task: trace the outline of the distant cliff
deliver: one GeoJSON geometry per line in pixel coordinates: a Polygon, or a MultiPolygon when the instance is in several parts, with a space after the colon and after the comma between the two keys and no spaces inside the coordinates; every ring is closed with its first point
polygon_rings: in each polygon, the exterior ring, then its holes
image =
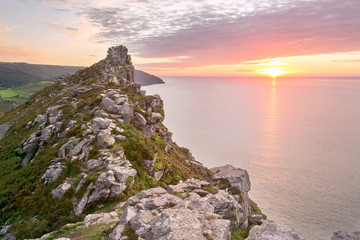
{"type": "Polygon", "coordinates": [[[161,84],[165,82],[160,78],[156,76],[149,74],[140,70],[135,70],[134,76],[135,78],[135,82],[143,86],[157,84],[161,84]]]}

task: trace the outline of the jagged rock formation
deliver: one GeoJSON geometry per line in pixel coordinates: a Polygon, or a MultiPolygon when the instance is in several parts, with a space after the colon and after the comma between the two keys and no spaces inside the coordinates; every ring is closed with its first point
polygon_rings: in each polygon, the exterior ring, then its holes
{"type": "Polygon", "coordinates": [[[267,220],[263,220],[261,225],[255,226],[250,230],[249,236],[246,240],[268,240],[272,239],[291,240],[304,240],[304,238],[298,234],[296,233],[291,229],[285,226],[282,226],[272,221],[267,220]]]}
{"type": "MultiPolygon", "coordinates": [[[[11,238],[12,234],[22,239],[42,236],[46,232],[54,231],[45,235],[40,239],[80,239],[90,235],[80,234],[99,234],[98,238],[121,239],[229,239],[234,232],[241,228],[245,233],[254,221],[260,223],[264,220],[259,213],[251,210],[249,197],[250,181],[246,171],[229,165],[208,170],[193,158],[189,150],[179,147],[172,140],[172,134],[162,123],[164,119],[163,103],[159,95],[147,96],[134,81],[134,68],[125,46],[109,48],[107,58],[64,79],[36,94],[28,102],[0,120],[0,128],[7,132],[3,140],[0,139],[0,171],[3,171],[0,180],[0,219],[3,226],[1,232],[11,238]],[[79,222],[75,224],[65,225],[70,222],[79,222]],[[62,230],[52,231],[62,226],[62,230]]],[[[283,232],[276,230],[276,236],[282,236],[283,232]]]]}
{"type": "Polygon", "coordinates": [[[339,232],[335,232],[332,237],[331,240],[360,240],[360,231],[351,232],[337,231],[339,232]]]}

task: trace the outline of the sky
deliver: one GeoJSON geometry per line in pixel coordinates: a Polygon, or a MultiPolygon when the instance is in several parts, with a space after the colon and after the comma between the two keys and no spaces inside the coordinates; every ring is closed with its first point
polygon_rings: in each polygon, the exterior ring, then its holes
{"type": "Polygon", "coordinates": [[[0,61],[13,62],[22,62],[61,65],[88,66],[104,58],[108,47],[122,44],[127,46],[136,68],[161,76],[255,76],[261,74],[275,72],[296,76],[360,76],[360,0],[170,0],[0,0],[0,61]]]}

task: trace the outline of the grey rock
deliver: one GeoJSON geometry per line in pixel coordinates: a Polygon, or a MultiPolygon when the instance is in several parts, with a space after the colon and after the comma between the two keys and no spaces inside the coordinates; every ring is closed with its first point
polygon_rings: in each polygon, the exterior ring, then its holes
{"type": "Polygon", "coordinates": [[[81,200],[77,206],[75,210],[75,215],[78,216],[82,213],[88,201],[88,199],[89,191],[87,191],[84,195],[81,200]]]}
{"type": "Polygon", "coordinates": [[[248,193],[250,190],[251,185],[250,181],[249,176],[246,170],[240,169],[228,164],[228,165],[223,166],[210,169],[214,174],[213,177],[214,180],[217,181],[224,179],[228,180],[232,188],[232,190],[236,190],[236,194],[240,194],[242,197],[243,202],[241,203],[244,205],[245,209],[246,217],[249,217],[251,215],[250,206],[250,202],[249,200],[248,193]]]}
{"type": "Polygon", "coordinates": [[[143,128],[145,127],[147,122],[146,121],[146,120],[141,114],[136,112],[135,114],[134,112],[134,126],[139,128],[143,128]]]}
{"type": "Polygon", "coordinates": [[[97,117],[105,118],[109,118],[110,115],[104,111],[102,110],[98,110],[94,112],[94,116],[97,117]]]}
{"type": "Polygon", "coordinates": [[[39,113],[33,122],[33,125],[40,124],[44,122],[45,120],[45,115],[41,115],[39,113]]]}
{"type": "Polygon", "coordinates": [[[65,182],[59,185],[58,187],[51,191],[51,192],[53,196],[53,198],[61,199],[61,198],[71,187],[71,185],[65,181],[65,182]]]}
{"type": "Polygon", "coordinates": [[[116,225],[116,223],[120,221],[118,214],[114,211],[113,212],[107,213],[90,214],[85,217],[83,221],[83,225],[87,228],[93,225],[100,224],[105,224],[110,227],[116,225]]]}
{"type": "Polygon", "coordinates": [[[211,230],[212,239],[224,240],[228,240],[231,235],[229,230],[230,222],[227,220],[220,219],[220,217],[215,214],[207,214],[206,212],[200,213],[196,211],[192,211],[189,209],[165,209],[160,215],[152,220],[150,224],[151,226],[151,233],[147,236],[151,236],[151,239],[202,239],[206,240],[207,239],[204,234],[209,234],[211,230]]]}
{"type": "Polygon", "coordinates": [[[282,226],[274,222],[265,219],[261,225],[254,226],[250,231],[247,240],[271,240],[275,239],[282,240],[304,240],[304,238],[298,234],[296,233],[291,229],[285,226],[282,226]]]}
{"type": "Polygon", "coordinates": [[[81,88],[77,88],[79,89],[74,90],[72,94],[72,97],[78,97],[88,92],[90,89],[81,88]]]}
{"type": "Polygon", "coordinates": [[[106,129],[112,122],[112,120],[107,118],[97,117],[96,117],[92,119],[91,123],[94,125],[98,126],[100,130],[101,129],[106,129]]]}
{"type": "Polygon", "coordinates": [[[114,144],[115,142],[115,140],[113,136],[111,136],[111,129],[107,128],[108,129],[101,130],[99,134],[97,136],[97,144],[99,147],[106,148],[114,144]]]}
{"type": "Polygon", "coordinates": [[[108,240],[120,240],[122,236],[122,234],[125,229],[125,225],[122,225],[120,224],[116,226],[108,237],[108,240]]]}
{"type": "Polygon", "coordinates": [[[144,90],[140,90],[139,94],[140,92],[140,95],[145,96],[146,95],[146,91],[144,90]]]}
{"type": "Polygon", "coordinates": [[[6,235],[9,231],[11,227],[11,225],[3,225],[5,226],[0,226],[0,237],[2,237],[6,235]]]}
{"type": "Polygon", "coordinates": [[[61,162],[63,160],[59,158],[57,158],[51,161],[51,165],[47,168],[46,172],[42,175],[41,180],[45,181],[44,182],[44,185],[47,185],[51,183],[56,181],[61,175],[65,167],[61,162]]]}
{"type": "Polygon", "coordinates": [[[67,104],[71,102],[72,102],[73,98],[67,97],[65,97],[63,98],[55,103],[57,104],[55,105],[60,105],[67,104]]]}
{"type": "Polygon", "coordinates": [[[92,160],[88,160],[86,163],[86,165],[87,169],[91,170],[97,168],[97,167],[102,165],[103,163],[103,162],[97,159],[90,159],[92,160]]]}
{"type": "Polygon", "coordinates": [[[116,134],[115,139],[121,141],[125,141],[126,139],[126,137],[122,135],[117,135],[116,134]]]}
{"type": "Polygon", "coordinates": [[[103,109],[107,110],[111,112],[117,112],[118,108],[116,107],[115,102],[111,99],[107,97],[105,97],[100,103],[100,107],[103,109]]]}
{"type": "MultiPolygon", "coordinates": [[[[151,102],[151,107],[155,109],[161,108],[162,106],[160,98],[156,98],[152,100],[154,101],[151,102]]],[[[153,96],[155,97],[155,95],[153,96]]]]}
{"type": "Polygon", "coordinates": [[[146,125],[143,129],[143,133],[148,137],[150,138],[154,132],[155,130],[155,126],[153,125],[146,125]]]}
{"type": "Polygon", "coordinates": [[[153,112],[149,120],[151,120],[149,121],[153,123],[162,122],[163,120],[163,116],[159,113],[155,113],[153,112]]]}
{"type": "Polygon", "coordinates": [[[83,139],[82,141],[78,143],[75,147],[70,150],[68,154],[70,155],[68,156],[72,156],[71,157],[79,154],[82,150],[85,145],[89,143],[87,139],[83,139]]]}
{"type": "Polygon", "coordinates": [[[360,231],[351,232],[337,231],[339,232],[335,232],[332,237],[331,240],[360,240],[360,231]]]}
{"type": "Polygon", "coordinates": [[[154,175],[153,175],[156,180],[159,181],[162,177],[164,173],[164,170],[160,170],[156,172],[155,171],[154,175]]]}

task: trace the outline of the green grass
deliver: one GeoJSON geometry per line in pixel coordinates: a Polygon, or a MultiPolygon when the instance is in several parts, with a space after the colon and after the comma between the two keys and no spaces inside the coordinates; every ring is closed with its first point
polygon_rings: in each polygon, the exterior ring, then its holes
{"type": "Polygon", "coordinates": [[[53,82],[49,81],[39,81],[41,82],[31,83],[17,87],[9,88],[4,90],[0,90],[0,96],[3,98],[17,97],[24,98],[29,98],[31,94],[42,89],[47,86],[53,84],[53,82]]]}
{"type": "Polygon", "coordinates": [[[235,229],[235,230],[231,237],[231,240],[243,240],[247,238],[248,236],[248,232],[245,230],[243,230],[239,228],[235,229]]]}

